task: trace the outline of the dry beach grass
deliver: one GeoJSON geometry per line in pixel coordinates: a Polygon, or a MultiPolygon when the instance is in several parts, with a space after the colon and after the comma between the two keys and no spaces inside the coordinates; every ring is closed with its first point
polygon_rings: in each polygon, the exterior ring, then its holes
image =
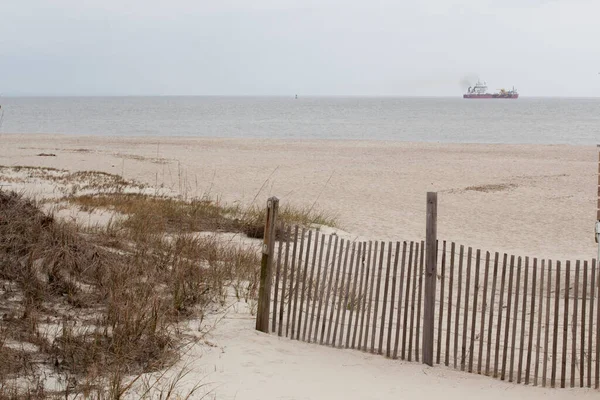
{"type": "Polygon", "coordinates": [[[256,252],[251,248],[244,249],[226,245],[213,238],[181,234],[172,235],[167,240],[156,225],[136,223],[136,213],[121,226],[111,226],[86,232],[43,213],[31,202],[14,193],[0,192],[0,275],[3,285],[1,306],[3,315],[0,375],[4,395],[20,393],[26,397],[37,397],[36,391],[44,391],[43,376],[51,373],[59,379],[71,379],[64,384],[64,392],[104,393],[107,382],[111,392],[107,398],[121,398],[118,393],[126,391],[125,377],[164,368],[172,364],[185,340],[177,325],[184,318],[202,318],[203,309],[210,304],[221,302],[227,287],[235,282],[247,300],[255,297],[258,265],[256,252]],[[13,380],[26,376],[31,384],[23,388],[13,380]],[[241,282],[248,282],[243,291],[241,282]]]}

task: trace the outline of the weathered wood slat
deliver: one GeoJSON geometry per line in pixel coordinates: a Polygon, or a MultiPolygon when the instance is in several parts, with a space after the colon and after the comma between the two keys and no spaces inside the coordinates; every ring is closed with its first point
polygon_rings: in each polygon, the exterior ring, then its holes
{"type": "MultiPolygon", "coordinates": [[[[331,235],[328,241],[325,262],[323,265],[323,271],[321,274],[321,261],[319,261],[319,265],[318,272],[316,280],[315,289],[315,294],[319,293],[318,294],[318,306],[316,323],[314,333],[314,342],[316,343],[318,339],[318,333],[322,311],[323,302],[324,296],[324,291],[326,283],[326,276],[329,264],[330,255],[332,238],[331,239],[331,235]],[[321,276],[323,277],[323,281],[321,283],[321,276]]],[[[321,239],[321,253],[324,241],[325,243],[325,236],[326,235],[322,234],[321,239]]],[[[313,332],[312,325],[309,332],[313,332]]],[[[314,310],[314,303],[313,304],[313,312],[314,310]]],[[[312,317],[311,319],[311,326],[312,324],[312,317]]]]}
{"type": "Polygon", "coordinates": [[[587,290],[588,292],[588,261],[586,260],[583,264],[582,298],[581,333],[580,356],[580,387],[585,387],[585,373],[586,369],[585,356],[585,352],[586,348],[585,344],[586,334],[586,325],[587,321],[586,314],[588,299],[587,290]]]}
{"type": "Polygon", "coordinates": [[[588,337],[587,377],[587,386],[589,389],[592,385],[592,370],[593,346],[595,341],[593,339],[594,331],[593,326],[595,299],[596,277],[596,268],[597,266],[596,261],[592,260],[591,270],[590,289],[590,305],[588,337]]]}
{"type": "MultiPolygon", "coordinates": [[[[314,275],[317,263],[317,258],[319,251],[319,236],[317,232],[315,235],[315,243],[313,251],[313,255],[311,265],[311,269],[309,281],[311,287],[314,286],[314,275]]],[[[307,329],[307,325],[310,325],[308,340],[310,343],[310,332],[312,332],[313,327],[315,310],[315,306],[316,288],[313,289],[315,294],[311,296],[310,287],[308,296],[312,303],[312,307],[310,320],[310,324],[305,324],[302,336],[302,340],[307,340],[306,335],[307,329]]],[[[307,306],[307,313],[308,311],[308,304],[307,306]]]]}
{"type": "Polygon", "coordinates": [[[381,317],[381,323],[379,337],[379,341],[378,354],[383,354],[383,348],[385,329],[386,313],[388,300],[388,296],[391,266],[392,242],[388,242],[388,250],[387,263],[385,283],[384,287],[383,300],[382,312],[381,317]]]}
{"type": "Polygon", "coordinates": [[[515,288],[513,320],[512,333],[510,356],[509,378],[509,382],[513,382],[515,362],[516,343],[516,335],[518,323],[519,300],[521,277],[521,272],[522,258],[518,256],[517,266],[517,270],[516,283],[515,288]]]}
{"type": "Polygon", "coordinates": [[[458,367],[457,360],[459,352],[458,344],[459,338],[459,325],[460,319],[462,284],[463,268],[464,250],[464,246],[460,245],[459,251],[458,270],[458,286],[457,291],[455,321],[454,344],[454,368],[457,369],[458,367]]]}
{"type": "MultiPolygon", "coordinates": [[[[523,307],[521,310],[521,338],[519,346],[519,357],[517,373],[517,383],[521,383],[521,378],[523,371],[523,353],[525,350],[525,332],[526,330],[525,319],[527,315],[527,294],[529,283],[529,257],[525,257],[525,268],[523,268],[523,307]]],[[[531,330],[529,330],[529,336],[531,336],[531,330]]]]}
{"type": "MultiPolygon", "coordinates": [[[[521,330],[519,350],[518,364],[517,375],[517,383],[521,383],[522,377],[523,356],[524,352],[525,344],[526,320],[527,306],[528,283],[529,269],[529,257],[526,257],[523,271],[524,273],[523,296],[523,303],[521,315],[521,330]]],[[[528,334],[531,336],[531,329],[528,334]]]]}
{"type": "Polygon", "coordinates": [[[548,279],[547,286],[546,309],[545,339],[544,344],[544,356],[542,376],[542,386],[545,387],[547,386],[547,369],[550,338],[549,328],[550,328],[551,302],[552,275],[552,260],[548,260],[548,279]]]}
{"type": "Polygon", "coordinates": [[[445,290],[445,284],[446,280],[445,275],[446,253],[446,241],[444,240],[442,244],[440,280],[440,300],[438,325],[437,346],[436,363],[440,364],[441,360],[442,338],[442,332],[444,307],[445,297],[444,298],[445,290]]]}
{"type": "Polygon", "coordinates": [[[294,287],[294,294],[292,310],[291,331],[290,338],[293,340],[296,332],[296,320],[298,305],[298,297],[302,279],[302,275],[304,275],[304,272],[302,268],[302,258],[305,240],[304,239],[306,232],[306,228],[302,228],[300,239],[300,246],[296,261],[296,254],[294,251],[294,262],[297,261],[296,267],[296,279],[294,287]]]}
{"type": "MultiPolygon", "coordinates": [[[[344,292],[345,295],[343,305],[340,331],[339,342],[340,347],[344,347],[344,334],[346,322],[346,316],[348,308],[350,297],[350,287],[352,280],[352,269],[354,264],[354,260],[357,252],[356,242],[353,242],[351,252],[351,257],[348,270],[348,275],[344,292]]],[[[349,341],[348,339],[346,342],[346,348],[348,347],[349,341]]],[[[348,330],[351,324],[348,322],[348,330]]],[[[349,339],[349,332],[346,337],[349,339]]]]}
{"type": "MultiPolygon", "coordinates": [[[[307,242],[306,255],[304,258],[305,264],[302,272],[302,289],[300,299],[300,303],[298,315],[298,326],[296,339],[300,340],[301,332],[305,332],[306,330],[307,323],[304,324],[304,330],[302,330],[302,325],[303,307],[305,300],[310,301],[306,297],[306,290],[310,257],[310,253],[312,238],[312,230],[309,230],[308,235],[307,242]]],[[[316,242],[319,234],[315,234],[315,250],[317,246],[316,242]]],[[[305,340],[305,335],[302,335],[302,339],[305,340]]],[[[312,282],[312,278],[309,283],[310,285],[312,282]]],[[[307,304],[307,313],[309,308],[307,304]]]]}
{"type": "MultiPolygon", "coordinates": [[[[536,302],[537,268],[538,267],[537,258],[534,258],[533,261],[532,281],[531,290],[531,304],[529,326],[529,331],[527,351],[525,373],[525,383],[527,386],[530,382],[531,370],[531,365],[533,349],[534,326],[534,322],[536,314],[536,302]]],[[[539,311],[538,314],[542,314],[539,311]]]]}
{"type": "MultiPolygon", "coordinates": [[[[392,351],[392,337],[393,321],[396,289],[397,279],[397,272],[399,257],[400,243],[397,241],[396,246],[395,255],[393,263],[393,269],[392,282],[390,302],[390,309],[388,327],[387,343],[386,352],[386,357],[391,357],[392,351]]],[[[390,251],[392,247],[392,243],[390,243],[390,251]]],[[[398,314],[401,312],[398,310],[398,314]]],[[[391,250],[390,253],[391,256],[391,250]]]]}
{"type": "Polygon", "coordinates": [[[279,312],[279,317],[278,336],[283,336],[283,322],[285,305],[288,270],[289,253],[290,247],[291,227],[288,226],[285,236],[286,238],[286,245],[284,265],[283,275],[282,290],[280,307],[279,312]]]}
{"type": "Polygon", "coordinates": [[[360,305],[359,309],[360,317],[360,322],[359,319],[358,314],[357,314],[355,334],[354,335],[352,348],[354,348],[354,340],[356,337],[356,329],[359,333],[358,340],[358,350],[362,349],[362,341],[365,313],[366,315],[366,301],[367,295],[366,295],[368,280],[368,270],[366,270],[367,248],[367,243],[363,241],[363,252],[361,258],[361,263],[359,291],[359,297],[360,305]]]}
{"type": "Polygon", "coordinates": [[[507,304],[505,325],[504,342],[503,354],[501,374],[501,380],[505,380],[506,376],[506,366],[508,357],[509,349],[508,345],[509,341],[510,327],[510,322],[512,299],[512,293],[514,270],[514,255],[511,255],[510,262],[510,266],[508,288],[507,304]]]}
{"type": "MultiPolygon", "coordinates": [[[[335,300],[331,300],[331,309],[329,319],[327,319],[329,305],[331,296],[332,288],[335,292],[335,286],[333,286],[333,279],[334,273],[337,269],[339,272],[339,263],[336,269],[336,261],[338,250],[338,243],[339,237],[335,235],[334,247],[332,257],[331,265],[327,287],[327,290],[325,302],[325,308],[323,314],[323,321],[321,331],[320,344],[323,345],[326,341],[326,325],[331,326],[331,321],[332,319],[335,300]],[[326,322],[329,321],[329,324],[326,322]]],[[[330,241],[332,240],[332,236],[330,236],[330,241]]],[[[341,259],[341,256],[338,258],[341,259]]]]}
{"type": "Polygon", "coordinates": [[[597,266],[598,272],[598,281],[595,286],[598,291],[596,297],[598,304],[596,307],[596,329],[595,333],[596,339],[595,343],[596,347],[595,352],[595,382],[594,386],[596,390],[600,388],[600,265],[598,264],[600,260],[592,260],[593,265],[597,266]]]}
{"type": "Polygon", "coordinates": [[[452,312],[453,287],[454,283],[454,267],[455,243],[451,242],[450,259],[449,285],[448,302],[448,312],[446,332],[445,359],[444,364],[448,367],[450,363],[451,343],[452,312]]]}
{"type": "MultiPolygon", "coordinates": [[[[324,248],[325,239],[324,238],[325,235],[321,235],[320,246],[321,247],[315,246],[315,254],[313,254],[313,267],[317,266],[316,267],[316,282],[312,276],[311,281],[314,285],[314,299],[312,304],[311,317],[310,328],[308,332],[308,342],[311,342],[311,339],[314,326],[313,323],[316,313],[316,306],[318,298],[321,271],[322,267],[322,263],[324,248]],[[319,259],[315,258],[317,249],[318,249],[318,258],[319,259]]],[[[318,242],[319,236],[316,232],[316,238],[318,242]]],[[[318,318],[317,320],[317,328],[318,326],[318,318]]]]}
{"type": "MultiPolygon", "coordinates": [[[[373,322],[371,344],[371,352],[374,353],[375,351],[375,346],[377,327],[378,306],[379,304],[380,292],[383,264],[385,246],[385,242],[382,241],[380,251],[378,262],[379,261],[377,276],[377,282],[375,298],[373,318],[373,322]]],[[[374,260],[374,269],[376,264],[374,260]]],[[[377,248],[377,242],[376,245],[377,248]]]]}
{"type": "Polygon", "coordinates": [[[415,317],[416,298],[417,286],[418,265],[419,247],[418,241],[415,245],[415,255],[413,263],[413,286],[411,302],[411,310],[410,321],[409,334],[408,357],[408,361],[412,361],[413,355],[413,337],[415,317]]]}
{"type": "Polygon", "coordinates": [[[416,326],[415,354],[415,360],[418,361],[420,360],[420,348],[421,342],[420,335],[420,331],[422,320],[421,316],[422,308],[422,293],[424,270],[425,242],[421,240],[421,251],[420,255],[418,283],[419,287],[418,294],[417,315],[416,326]]]}
{"type": "Polygon", "coordinates": [[[565,276],[564,312],[563,327],[562,347],[561,370],[561,388],[566,388],[567,368],[567,358],[568,336],[569,312],[569,299],[570,277],[570,261],[566,261],[565,276]]]}
{"type": "Polygon", "coordinates": [[[488,343],[487,345],[486,364],[485,375],[489,376],[490,374],[491,355],[492,341],[494,313],[495,306],[496,290],[498,269],[499,259],[499,253],[495,251],[493,272],[492,289],[491,289],[489,305],[490,311],[488,326],[489,326],[487,339],[488,343]]]}
{"type": "Polygon", "coordinates": [[[472,252],[472,248],[468,246],[467,257],[467,270],[466,274],[465,295],[465,301],[463,317],[462,347],[461,358],[461,371],[465,371],[466,367],[467,359],[467,342],[468,338],[467,334],[468,330],[469,310],[470,290],[471,270],[472,252]]]}
{"type": "Polygon", "coordinates": [[[365,243],[363,242],[358,244],[358,255],[356,259],[356,268],[354,271],[354,287],[352,290],[352,306],[350,309],[350,318],[349,322],[352,322],[352,313],[356,308],[356,313],[354,316],[354,329],[352,329],[352,340],[349,348],[356,349],[356,338],[359,329],[358,322],[360,317],[361,307],[362,275],[364,272],[364,265],[363,261],[365,249],[365,243]]]}
{"type": "MultiPolygon", "coordinates": [[[[403,243],[402,252],[401,273],[399,285],[398,300],[398,309],[396,327],[396,333],[394,349],[393,355],[393,359],[397,359],[398,357],[399,341],[401,324],[402,310],[403,295],[404,283],[406,264],[406,259],[407,243],[405,240],[403,243]]],[[[404,311],[404,315],[406,315],[406,308],[404,311]]]]}
{"type": "Polygon", "coordinates": [[[335,306],[336,302],[336,298],[338,295],[339,281],[339,277],[341,272],[342,266],[342,261],[344,257],[344,239],[340,239],[340,243],[338,260],[338,264],[336,270],[334,283],[332,287],[332,291],[331,308],[329,317],[329,321],[327,330],[326,345],[333,345],[333,341],[335,341],[335,332],[332,339],[332,328],[334,320],[334,315],[336,308],[335,306]]]}
{"type": "Polygon", "coordinates": [[[538,314],[538,319],[536,343],[536,356],[534,366],[534,380],[533,382],[534,386],[538,386],[539,369],[540,361],[540,352],[542,344],[541,339],[542,323],[542,319],[544,308],[544,296],[543,296],[545,285],[544,287],[545,267],[545,260],[541,260],[540,271],[539,301],[538,314]]]}
{"type": "MultiPolygon", "coordinates": [[[[339,322],[342,306],[343,308],[344,294],[343,289],[344,287],[346,271],[350,246],[350,241],[348,240],[346,244],[343,263],[341,271],[341,280],[340,285],[335,287],[338,297],[338,306],[337,308],[333,334],[331,344],[334,348],[338,342],[337,337],[338,329],[340,321],[339,322]]],[[[340,254],[340,261],[341,259],[341,252],[340,254]]],[[[343,244],[343,238],[342,240],[342,246],[343,244]]],[[[340,272],[338,268],[338,273],[340,272]]],[[[337,283],[337,277],[336,280],[337,283]]]]}
{"type": "MultiPolygon", "coordinates": [[[[356,291],[358,279],[359,270],[361,262],[362,243],[359,243],[357,249],[355,267],[353,276],[352,291],[349,296],[350,300],[346,308],[350,308],[348,323],[346,338],[346,348],[351,348],[351,335],[353,326],[352,322],[354,311],[356,307],[357,302],[356,297],[356,291]]],[[[356,324],[354,327],[354,331],[356,331],[356,324]]],[[[350,284],[347,286],[350,287],[350,284]]]]}
{"type": "Polygon", "coordinates": [[[372,306],[372,300],[374,284],[375,269],[375,265],[371,263],[373,253],[373,259],[377,251],[377,242],[375,245],[374,252],[373,252],[372,243],[370,240],[369,244],[369,248],[367,264],[367,276],[370,273],[369,295],[367,305],[367,315],[365,324],[365,328],[363,350],[368,352],[368,344],[370,321],[372,306]]]}
{"type": "MultiPolygon", "coordinates": [[[[482,301],[482,308],[480,325],[479,344],[478,364],[477,369],[477,373],[480,374],[482,373],[483,365],[483,355],[485,331],[485,321],[486,313],[488,305],[487,298],[490,261],[490,253],[488,250],[485,257],[485,265],[482,301]]],[[[491,326],[487,328],[490,330],[491,326]]]]}
{"type": "Polygon", "coordinates": [[[555,292],[554,311],[553,337],[552,348],[552,357],[551,380],[550,384],[552,388],[556,387],[557,368],[558,346],[558,326],[559,320],[560,298],[560,294],[561,262],[557,260],[556,265],[555,292]]]}
{"type": "Polygon", "coordinates": [[[292,315],[293,295],[295,287],[294,276],[295,278],[295,269],[297,250],[298,237],[298,233],[299,227],[296,225],[294,229],[294,237],[292,255],[291,260],[290,277],[289,292],[288,307],[287,311],[286,332],[286,337],[290,336],[289,335],[290,325],[290,319],[292,315]]]}
{"type": "Polygon", "coordinates": [[[404,312],[403,326],[402,347],[402,354],[401,359],[404,360],[406,359],[406,344],[408,335],[407,328],[408,328],[409,302],[411,290],[411,284],[412,260],[413,254],[414,242],[410,242],[409,257],[408,257],[406,285],[406,292],[404,312]]]}
{"type": "Polygon", "coordinates": [[[496,335],[494,365],[494,371],[493,376],[494,378],[498,377],[499,366],[501,337],[502,325],[503,305],[505,288],[506,275],[507,267],[507,255],[508,254],[504,253],[503,258],[503,263],[501,280],[500,297],[498,307],[498,317],[496,331],[496,335]]]}
{"type": "Polygon", "coordinates": [[[572,333],[571,356],[571,371],[570,386],[571,388],[575,387],[576,378],[577,352],[577,337],[578,313],[579,291],[580,260],[577,260],[575,265],[574,288],[574,298],[572,333]]]}
{"type": "MultiPolygon", "coordinates": [[[[273,332],[277,332],[277,315],[278,307],[279,284],[281,277],[281,261],[282,255],[283,243],[280,241],[278,245],[278,253],[276,266],[274,291],[273,304],[272,328],[271,331],[273,332]]],[[[283,227],[280,223],[280,231],[283,232],[283,227]]]]}
{"type": "MultiPolygon", "coordinates": [[[[475,343],[476,321],[478,305],[479,282],[481,251],[477,248],[476,255],[475,280],[474,285],[474,297],[472,310],[471,333],[469,352],[469,361],[468,372],[473,373],[473,366],[475,347],[475,343]]],[[[479,339],[482,341],[482,338],[479,339]]]]}

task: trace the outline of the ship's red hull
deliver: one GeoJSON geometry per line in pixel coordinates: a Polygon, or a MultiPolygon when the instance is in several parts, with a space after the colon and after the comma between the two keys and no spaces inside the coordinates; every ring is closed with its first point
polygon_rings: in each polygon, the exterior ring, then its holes
{"type": "Polygon", "coordinates": [[[485,94],[465,94],[464,93],[463,98],[468,99],[516,99],[520,96],[519,95],[518,93],[510,94],[491,94],[487,93],[485,94]]]}

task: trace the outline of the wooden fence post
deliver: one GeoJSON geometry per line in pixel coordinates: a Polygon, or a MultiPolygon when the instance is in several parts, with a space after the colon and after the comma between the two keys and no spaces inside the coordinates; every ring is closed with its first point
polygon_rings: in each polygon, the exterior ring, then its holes
{"type": "Polygon", "coordinates": [[[268,198],[267,205],[262,253],[261,270],[259,292],[257,313],[256,318],[256,330],[268,333],[269,329],[270,298],[271,294],[272,269],[276,231],[276,226],[279,202],[279,199],[275,197],[268,198]]]}
{"type": "Polygon", "coordinates": [[[423,363],[433,367],[434,329],[434,323],[437,271],[436,273],[437,261],[437,253],[436,249],[437,235],[437,192],[427,192],[427,199],[426,228],[426,260],[425,283],[423,335],[422,350],[423,348],[423,363]]]}

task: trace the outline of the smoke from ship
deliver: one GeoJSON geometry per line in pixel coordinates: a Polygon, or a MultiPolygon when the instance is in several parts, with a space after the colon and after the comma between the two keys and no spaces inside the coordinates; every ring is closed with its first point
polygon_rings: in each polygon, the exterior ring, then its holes
{"type": "Polygon", "coordinates": [[[461,78],[460,82],[459,80],[459,86],[460,84],[461,91],[465,92],[468,88],[474,85],[478,80],[478,75],[476,74],[468,74],[461,78]]]}

